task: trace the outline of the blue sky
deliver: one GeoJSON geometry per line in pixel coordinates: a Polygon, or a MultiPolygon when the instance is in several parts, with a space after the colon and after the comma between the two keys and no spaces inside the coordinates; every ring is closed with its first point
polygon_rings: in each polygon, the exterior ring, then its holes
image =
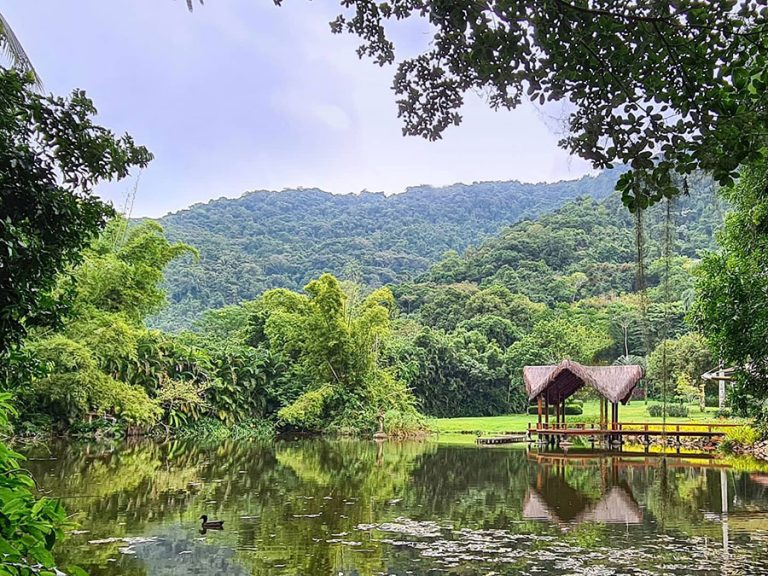
{"type": "MultiPolygon", "coordinates": [[[[480,93],[468,96],[461,127],[449,129],[440,143],[402,136],[390,83],[394,71],[357,58],[355,37],[331,35],[328,24],[339,8],[336,2],[288,0],[279,9],[269,0],[209,0],[189,15],[183,0],[1,0],[0,7],[24,45],[49,91],[61,94],[83,87],[99,109],[99,122],[119,132],[129,132],[156,155],[153,164],[141,174],[133,216],[157,216],[220,196],[235,197],[248,190],[317,187],[339,194],[366,190],[399,193],[410,185],[516,179],[533,182],[576,178],[588,172],[589,166],[556,147],[562,109],[525,106],[512,112],[491,112],[480,93]]],[[[416,53],[429,39],[427,24],[412,21],[393,29],[401,57],[416,53]]],[[[100,193],[120,207],[132,181],[103,187],[100,193]]]]}

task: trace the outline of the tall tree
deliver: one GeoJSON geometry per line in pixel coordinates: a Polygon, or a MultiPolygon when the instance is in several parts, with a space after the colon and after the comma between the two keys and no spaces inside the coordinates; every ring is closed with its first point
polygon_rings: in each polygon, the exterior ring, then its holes
{"type": "Polygon", "coordinates": [[[151,159],[151,154],[127,135],[118,138],[110,131],[92,122],[97,109],[82,91],[76,91],[68,98],[42,96],[31,90],[29,78],[15,70],[0,72],[0,357],[22,338],[30,326],[50,323],[56,320],[64,300],[52,291],[59,275],[81,260],[81,252],[105,225],[113,209],[93,195],[92,190],[99,181],[124,178],[132,166],[145,167],[151,159]]]}
{"type": "Polygon", "coordinates": [[[355,292],[345,291],[337,279],[328,273],[305,286],[305,295],[281,289],[266,292],[252,316],[252,342],[266,343],[274,353],[282,357],[290,368],[284,378],[283,407],[278,414],[283,421],[306,429],[317,430],[332,428],[357,432],[374,430],[378,418],[390,411],[400,424],[418,421],[413,398],[406,386],[381,366],[380,351],[384,340],[390,334],[390,316],[395,305],[393,296],[387,288],[378,289],[363,298],[355,298],[355,292]]]}
{"type": "Polygon", "coordinates": [[[722,247],[720,251],[707,255],[697,271],[696,298],[691,315],[709,339],[715,355],[736,368],[737,376],[732,395],[733,404],[737,410],[757,417],[768,426],[768,279],[768,166],[767,162],[760,162],[746,170],[738,184],[723,193],[735,208],[727,217],[718,239],[722,247]]]}

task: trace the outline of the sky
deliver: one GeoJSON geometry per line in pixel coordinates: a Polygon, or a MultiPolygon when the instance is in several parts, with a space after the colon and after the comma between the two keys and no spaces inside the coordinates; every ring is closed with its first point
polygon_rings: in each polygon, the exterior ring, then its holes
{"type": "MultiPolygon", "coordinates": [[[[150,166],[129,180],[101,187],[98,192],[121,209],[129,189],[137,190],[132,216],[156,217],[219,197],[237,197],[249,190],[315,187],[339,194],[365,190],[398,193],[413,185],[500,180],[536,182],[577,178],[591,172],[589,165],[557,147],[563,109],[525,105],[513,111],[492,111],[481,94],[468,94],[461,126],[449,128],[438,143],[403,135],[391,86],[394,67],[382,67],[357,57],[355,37],[331,34],[328,23],[338,12],[338,2],[287,0],[278,8],[269,0],[208,0],[190,14],[182,0],[0,0],[0,10],[14,29],[43,80],[46,91],[62,95],[76,88],[84,89],[99,110],[98,122],[118,133],[127,132],[156,155],[150,166]]],[[[400,58],[416,54],[430,41],[428,25],[416,21],[398,25],[392,30],[400,58]]]]}

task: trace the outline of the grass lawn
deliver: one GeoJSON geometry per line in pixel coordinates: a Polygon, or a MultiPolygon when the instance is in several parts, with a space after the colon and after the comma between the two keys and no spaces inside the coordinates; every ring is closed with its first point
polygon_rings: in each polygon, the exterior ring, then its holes
{"type": "MultiPolygon", "coordinates": [[[[429,424],[434,431],[440,433],[471,433],[494,434],[509,432],[521,432],[526,430],[529,422],[534,423],[537,419],[537,415],[519,414],[489,417],[470,417],[431,419],[429,424]]],[[[647,406],[643,401],[635,401],[619,408],[619,421],[623,422],[662,423],[662,417],[652,417],[648,415],[647,406]]],[[[716,409],[708,407],[707,412],[702,413],[697,406],[689,406],[689,416],[685,418],[668,418],[667,423],[679,422],[716,422],[715,413],[716,409]]],[[[599,421],[599,402],[595,400],[585,402],[583,408],[583,414],[579,416],[567,416],[565,421],[580,422],[599,421]]]]}

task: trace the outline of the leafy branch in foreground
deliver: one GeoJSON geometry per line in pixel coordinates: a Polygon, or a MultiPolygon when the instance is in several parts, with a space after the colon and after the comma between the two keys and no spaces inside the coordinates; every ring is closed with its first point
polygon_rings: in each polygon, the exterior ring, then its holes
{"type": "MultiPolygon", "coordinates": [[[[24,457],[11,450],[5,443],[0,441],[0,556],[0,575],[7,576],[49,575],[60,574],[53,553],[54,544],[63,538],[65,529],[70,526],[64,509],[60,502],[46,497],[38,498],[34,495],[35,482],[28,472],[19,466],[24,457]]],[[[10,403],[11,394],[1,393],[0,398],[0,429],[9,429],[8,415],[16,414],[10,403]]],[[[69,574],[84,574],[81,569],[73,568],[69,574]]]]}
{"type": "Polygon", "coordinates": [[[631,209],[641,209],[681,190],[673,174],[690,174],[698,168],[710,172],[721,185],[732,183],[740,165],[760,157],[768,140],[768,110],[763,97],[768,81],[768,45],[765,34],[768,15],[764,0],[682,0],[674,3],[645,0],[628,4],[614,0],[491,0],[487,2],[423,0],[342,0],[343,13],[331,23],[332,32],[354,34],[362,39],[357,52],[381,65],[396,63],[395,46],[387,31],[393,21],[417,18],[428,21],[432,38],[422,53],[399,62],[393,85],[405,134],[437,140],[449,126],[460,124],[465,92],[478,90],[485,94],[491,108],[515,108],[526,100],[539,104],[561,101],[569,103],[568,130],[560,145],[603,169],[622,162],[633,168],[618,181],[625,202],[631,209]]]}

